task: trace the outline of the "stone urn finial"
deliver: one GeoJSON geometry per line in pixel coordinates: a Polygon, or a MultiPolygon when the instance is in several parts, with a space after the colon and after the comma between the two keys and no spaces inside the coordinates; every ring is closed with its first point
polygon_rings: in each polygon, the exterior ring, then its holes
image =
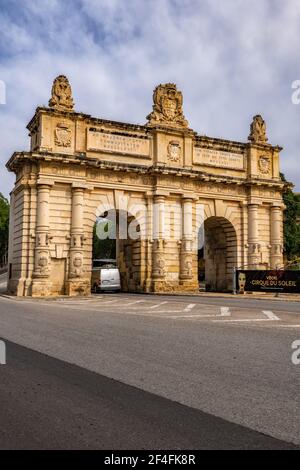
{"type": "Polygon", "coordinates": [[[254,143],[267,143],[268,139],[266,135],[266,127],[265,122],[262,117],[261,115],[257,115],[253,117],[253,120],[250,126],[250,133],[247,139],[254,143]]]}
{"type": "Polygon", "coordinates": [[[51,95],[51,99],[49,101],[49,107],[60,110],[71,111],[74,109],[74,104],[72,96],[72,90],[69,82],[67,77],[63,75],[58,75],[60,76],[56,77],[53,83],[51,95]]]}

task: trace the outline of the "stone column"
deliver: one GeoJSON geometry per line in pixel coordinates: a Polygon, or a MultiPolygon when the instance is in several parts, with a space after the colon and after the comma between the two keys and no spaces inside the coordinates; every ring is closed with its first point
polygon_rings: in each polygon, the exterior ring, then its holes
{"type": "Polygon", "coordinates": [[[283,249],[282,244],[282,209],[281,204],[275,204],[271,206],[270,213],[270,225],[271,245],[271,249],[270,264],[272,269],[282,267],[283,261],[282,253],[283,249]]]}
{"type": "Polygon", "coordinates": [[[33,275],[32,294],[34,296],[42,296],[51,294],[51,279],[49,278],[50,272],[50,259],[49,244],[50,240],[49,231],[49,213],[50,189],[53,183],[45,181],[39,181],[37,188],[37,207],[36,220],[35,243],[35,259],[33,275]]]}
{"type": "Polygon", "coordinates": [[[192,218],[193,214],[193,199],[189,197],[182,197],[182,238],[180,246],[180,267],[179,280],[189,280],[193,278],[193,268],[192,270],[193,262],[192,256],[193,254],[193,246],[192,248],[193,240],[193,222],[192,218]]]}
{"type": "MultiPolygon", "coordinates": [[[[164,237],[164,228],[165,206],[165,197],[161,195],[156,195],[153,200],[154,204],[153,209],[153,236],[152,259],[152,279],[155,280],[163,281],[165,277],[165,270],[164,247],[165,242],[164,237]]],[[[154,290],[156,290],[155,287],[154,285],[154,290]]]]}
{"type": "Polygon", "coordinates": [[[151,192],[145,194],[146,206],[146,225],[145,229],[146,233],[146,240],[145,272],[146,277],[145,284],[145,288],[146,292],[151,292],[152,286],[152,254],[153,234],[153,230],[152,226],[153,222],[153,196],[151,192]]]}
{"type": "Polygon", "coordinates": [[[248,206],[248,269],[259,269],[260,258],[261,254],[261,247],[259,241],[258,218],[258,209],[259,205],[256,203],[249,203],[248,206]]]}
{"type": "Polygon", "coordinates": [[[84,221],[83,218],[84,208],[83,210],[84,202],[84,193],[85,187],[79,184],[73,183],[72,188],[72,203],[71,222],[70,239],[69,262],[68,293],[70,295],[86,295],[89,293],[87,280],[83,278],[83,263],[84,257],[83,253],[84,233],[83,225],[84,221]]]}

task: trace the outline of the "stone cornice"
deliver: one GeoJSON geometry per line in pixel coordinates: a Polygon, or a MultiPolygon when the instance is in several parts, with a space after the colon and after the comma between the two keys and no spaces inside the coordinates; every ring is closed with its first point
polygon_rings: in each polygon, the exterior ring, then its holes
{"type": "Polygon", "coordinates": [[[242,142],[223,139],[219,138],[215,138],[203,135],[195,134],[195,146],[203,148],[211,148],[217,150],[224,150],[237,151],[244,152],[248,144],[242,142]]]}
{"type": "Polygon", "coordinates": [[[84,120],[87,125],[96,126],[104,125],[109,128],[118,129],[121,131],[129,131],[142,132],[146,134],[158,132],[163,132],[169,134],[175,134],[173,133],[183,134],[194,138],[196,145],[206,148],[210,148],[210,147],[221,150],[228,150],[231,148],[237,150],[244,151],[249,148],[254,148],[262,150],[268,150],[273,149],[280,152],[283,148],[277,145],[275,147],[268,143],[261,143],[243,142],[219,138],[211,137],[199,134],[191,128],[186,128],[178,126],[173,127],[159,123],[154,125],[148,123],[143,125],[117,121],[93,117],[89,114],[73,111],[66,111],[42,106],[36,108],[35,114],[28,124],[27,129],[31,132],[34,128],[40,115],[45,114],[67,118],[73,120],[84,120]]]}
{"type": "Polygon", "coordinates": [[[41,114],[45,114],[67,118],[74,120],[85,120],[88,125],[104,125],[115,128],[147,132],[149,132],[149,128],[145,125],[133,124],[111,120],[95,118],[88,114],[72,111],[66,111],[45,107],[37,107],[35,113],[35,114],[28,124],[27,128],[30,132],[34,126],[36,121],[41,114]]]}
{"type": "Polygon", "coordinates": [[[262,186],[273,187],[279,189],[284,189],[285,183],[278,179],[249,178],[245,178],[234,176],[213,174],[205,171],[195,170],[191,168],[173,167],[169,167],[165,165],[151,165],[151,166],[128,163],[115,162],[99,160],[94,158],[88,157],[84,154],[73,155],[41,153],[29,152],[15,152],[5,166],[11,171],[14,171],[23,164],[27,162],[38,162],[43,161],[64,164],[71,164],[82,165],[98,169],[122,172],[145,174],[156,176],[161,175],[165,175],[181,177],[188,177],[199,181],[224,184],[231,184],[249,186],[262,186]]]}
{"type": "Polygon", "coordinates": [[[204,148],[211,148],[217,150],[237,151],[244,152],[250,148],[254,148],[260,150],[269,150],[271,149],[280,152],[283,148],[277,145],[273,146],[268,143],[260,143],[244,142],[236,141],[225,139],[211,137],[195,133],[195,142],[196,146],[204,148]]]}

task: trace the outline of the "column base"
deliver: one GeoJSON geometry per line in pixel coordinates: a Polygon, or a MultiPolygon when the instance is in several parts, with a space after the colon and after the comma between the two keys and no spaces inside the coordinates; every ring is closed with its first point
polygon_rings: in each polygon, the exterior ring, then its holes
{"type": "Polygon", "coordinates": [[[283,267],[283,257],[281,256],[271,256],[270,261],[271,270],[272,269],[279,269],[283,267]]]}
{"type": "Polygon", "coordinates": [[[163,293],[186,292],[195,293],[199,291],[198,283],[192,280],[186,281],[173,281],[175,282],[159,279],[161,280],[152,280],[151,288],[150,292],[157,293],[163,293]]]}
{"type": "Polygon", "coordinates": [[[190,292],[192,293],[199,292],[199,286],[198,282],[193,280],[194,279],[180,279],[179,284],[179,290],[182,291],[190,292]]]}
{"type": "Polygon", "coordinates": [[[33,279],[32,283],[31,292],[31,296],[34,297],[44,297],[51,296],[51,291],[52,283],[47,279],[48,280],[37,279],[33,279]]]}
{"type": "Polygon", "coordinates": [[[91,294],[91,282],[85,279],[83,281],[82,279],[78,280],[74,279],[75,280],[68,280],[66,283],[66,295],[71,296],[87,296],[91,294]]]}
{"type": "Polygon", "coordinates": [[[24,295],[24,290],[25,278],[21,278],[17,279],[12,279],[8,280],[7,287],[7,293],[11,295],[22,296],[24,295]]]}

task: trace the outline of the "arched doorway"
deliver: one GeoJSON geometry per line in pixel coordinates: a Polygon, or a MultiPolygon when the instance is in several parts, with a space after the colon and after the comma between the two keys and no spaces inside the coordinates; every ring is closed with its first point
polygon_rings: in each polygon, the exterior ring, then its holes
{"type": "Polygon", "coordinates": [[[98,261],[106,261],[110,264],[114,262],[120,271],[121,287],[122,292],[138,292],[142,291],[141,278],[141,246],[140,227],[138,221],[130,214],[124,210],[119,210],[111,209],[98,216],[95,224],[93,230],[92,258],[93,262],[98,261]]]}
{"type": "Polygon", "coordinates": [[[201,286],[205,286],[205,290],[210,291],[228,291],[232,290],[232,279],[234,266],[237,266],[237,240],[235,228],[226,218],[214,216],[205,220],[204,225],[204,245],[198,251],[198,278],[201,286]]]}

